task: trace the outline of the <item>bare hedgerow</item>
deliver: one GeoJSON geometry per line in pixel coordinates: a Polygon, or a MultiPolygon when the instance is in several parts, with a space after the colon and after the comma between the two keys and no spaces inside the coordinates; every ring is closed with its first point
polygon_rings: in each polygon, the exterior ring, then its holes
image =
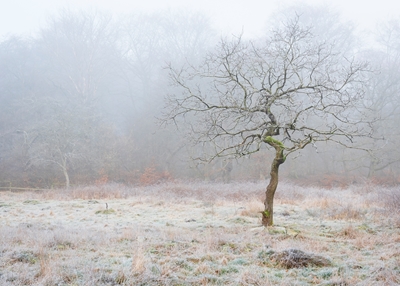
{"type": "Polygon", "coordinates": [[[381,201],[383,202],[384,212],[385,212],[390,215],[389,216],[393,223],[398,227],[400,227],[400,187],[395,187],[397,188],[392,188],[387,190],[383,192],[381,192],[381,201]]]}
{"type": "Polygon", "coordinates": [[[329,217],[333,219],[342,220],[361,220],[364,216],[364,214],[362,210],[356,207],[355,207],[349,203],[345,205],[341,205],[335,208],[332,208],[329,213],[329,217]]]}
{"type": "Polygon", "coordinates": [[[386,191],[387,192],[382,192],[382,198],[384,205],[385,209],[391,213],[400,214],[400,188],[393,188],[386,191]]]}

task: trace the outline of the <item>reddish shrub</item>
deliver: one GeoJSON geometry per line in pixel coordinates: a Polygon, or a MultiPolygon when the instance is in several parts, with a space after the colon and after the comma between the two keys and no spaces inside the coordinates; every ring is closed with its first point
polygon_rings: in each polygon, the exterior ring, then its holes
{"type": "Polygon", "coordinates": [[[95,185],[104,185],[108,183],[109,179],[107,174],[104,169],[101,169],[99,172],[99,176],[97,180],[95,180],[95,185]]]}
{"type": "Polygon", "coordinates": [[[171,175],[168,172],[164,171],[162,172],[157,170],[157,168],[153,165],[151,166],[146,168],[139,178],[139,181],[141,185],[150,185],[157,184],[163,182],[168,181],[172,179],[171,175]]]}

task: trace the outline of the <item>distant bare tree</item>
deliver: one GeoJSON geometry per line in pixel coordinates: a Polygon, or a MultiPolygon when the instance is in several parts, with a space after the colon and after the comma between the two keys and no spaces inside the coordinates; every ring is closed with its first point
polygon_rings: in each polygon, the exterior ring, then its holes
{"type": "Polygon", "coordinates": [[[30,120],[29,116],[21,110],[17,103],[23,98],[29,95],[39,85],[38,74],[33,63],[34,56],[31,39],[25,39],[18,37],[12,36],[0,43],[0,142],[0,181],[12,181],[13,178],[18,177],[24,170],[24,162],[26,161],[27,151],[23,133],[18,132],[21,128],[22,122],[30,120]]]}
{"type": "Polygon", "coordinates": [[[123,83],[127,88],[125,95],[131,100],[128,132],[131,138],[131,145],[136,145],[136,150],[128,155],[135,158],[131,160],[129,169],[136,169],[142,170],[151,164],[155,164],[160,168],[170,172],[181,169],[179,165],[182,153],[185,146],[182,142],[182,137],[173,130],[164,129],[160,131],[156,120],[163,107],[163,95],[168,83],[168,74],[165,69],[168,62],[177,62],[181,63],[188,59],[195,62],[199,57],[209,47],[214,35],[207,17],[203,14],[184,11],[167,11],[145,14],[132,14],[121,20],[121,37],[119,43],[125,64],[120,72],[123,83]],[[154,140],[154,136],[161,136],[166,139],[164,141],[154,140]]]}
{"type": "Polygon", "coordinates": [[[41,60],[37,62],[37,67],[41,70],[42,90],[33,92],[18,104],[31,116],[31,124],[26,124],[23,130],[29,138],[35,138],[29,145],[29,161],[28,166],[38,166],[60,170],[64,176],[66,188],[70,186],[70,171],[77,162],[90,161],[94,165],[99,163],[98,150],[103,147],[98,144],[104,130],[101,106],[101,100],[105,95],[104,91],[115,67],[114,63],[116,55],[115,39],[116,33],[110,16],[96,11],[76,13],[68,10],[63,10],[57,15],[50,19],[47,27],[41,30],[40,36],[36,41],[36,56],[41,60]]]}
{"type": "Polygon", "coordinates": [[[373,66],[376,71],[370,79],[366,99],[371,109],[370,116],[380,119],[373,124],[373,128],[376,134],[383,139],[375,142],[374,146],[369,153],[369,163],[367,167],[369,171],[369,177],[373,177],[383,171],[389,171],[396,176],[399,174],[400,155],[398,151],[399,146],[400,134],[398,123],[400,119],[400,25],[400,19],[392,19],[379,26],[377,37],[377,42],[374,48],[365,53],[365,57],[370,58],[373,66]]]}
{"type": "Polygon", "coordinates": [[[311,144],[315,144],[321,141],[332,141],[349,147],[357,137],[370,135],[369,126],[358,108],[364,93],[364,75],[367,65],[350,58],[345,58],[334,50],[334,44],[318,41],[309,29],[301,26],[298,16],[286,21],[264,41],[256,42],[245,42],[239,37],[231,41],[222,40],[214,52],[209,54],[201,65],[188,65],[178,69],[170,67],[170,75],[174,84],[181,90],[167,97],[167,111],[164,115],[164,120],[186,127],[188,134],[195,144],[205,146],[205,155],[200,155],[197,159],[208,160],[223,156],[238,157],[249,155],[259,151],[264,145],[276,151],[270,168],[270,180],[266,190],[265,209],[262,213],[262,222],[265,227],[273,224],[273,198],[278,185],[279,166],[285,162],[287,156],[311,144]]]}
{"type": "Polygon", "coordinates": [[[49,19],[47,26],[41,30],[39,39],[37,41],[42,53],[42,59],[46,67],[46,73],[47,81],[53,85],[58,92],[62,92],[63,96],[72,100],[79,101],[82,105],[97,104],[101,95],[104,95],[100,87],[105,84],[116,67],[115,62],[118,53],[116,48],[117,32],[110,15],[98,11],[82,12],[77,13],[66,9],[60,11],[59,14],[49,19]]]}

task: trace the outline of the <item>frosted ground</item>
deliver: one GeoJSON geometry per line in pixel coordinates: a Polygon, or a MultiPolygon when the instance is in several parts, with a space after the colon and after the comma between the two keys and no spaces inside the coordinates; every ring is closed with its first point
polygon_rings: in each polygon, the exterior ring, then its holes
{"type": "MultiPolygon", "coordinates": [[[[275,226],[267,229],[260,226],[263,194],[267,183],[263,181],[225,184],[175,182],[145,187],[128,187],[114,184],[59,190],[32,192],[0,192],[0,285],[364,285],[400,285],[400,190],[396,188],[384,188],[368,184],[337,189],[323,189],[315,187],[301,187],[286,182],[279,185],[275,203],[275,226]],[[287,250],[298,250],[308,255],[322,258],[329,264],[320,265],[309,263],[292,267],[278,257],[287,250]]],[[[299,257],[291,257],[292,262],[299,257]]]]}

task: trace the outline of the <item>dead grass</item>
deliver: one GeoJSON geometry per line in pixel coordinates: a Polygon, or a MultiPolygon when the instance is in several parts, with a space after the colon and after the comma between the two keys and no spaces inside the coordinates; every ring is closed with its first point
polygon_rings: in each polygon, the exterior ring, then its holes
{"type": "Polygon", "coordinates": [[[386,213],[391,217],[392,217],[392,222],[395,227],[400,228],[400,187],[393,187],[395,188],[391,188],[384,191],[379,194],[380,199],[378,200],[383,203],[383,207],[386,213]]]}
{"type": "Polygon", "coordinates": [[[244,204],[242,208],[241,206],[238,210],[238,213],[243,216],[256,217],[257,219],[257,217],[261,218],[261,212],[263,211],[264,207],[263,203],[259,200],[257,199],[253,199],[245,203],[244,204]]]}
{"type": "Polygon", "coordinates": [[[132,264],[131,271],[132,275],[137,276],[143,274],[146,269],[146,265],[148,265],[149,261],[147,261],[144,248],[143,247],[143,239],[142,237],[138,237],[138,242],[135,248],[134,247],[134,252],[132,255],[132,264]]]}
{"type": "Polygon", "coordinates": [[[223,184],[169,182],[161,185],[137,187],[129,187],[112,184],[62,190],[18,193],[0,192],[0,285],[396,285],[400,283],[400,228],[393,222],[399,219],[396,201],[397,189],[368,188],[364,193],[362,186],[326,190],[283,183],[279,185],[275,207],[275,226],[267,229],[260,227],[260,212],[263,207],[262,198],[267,182],[259,182],[223,184]]]}
{"type": "Polygon", "coordinates": [[[270,256],[270,260],[278,266],[286,269],[306,267],[324,267],[331,266],[332,264],[329,259],[321,256],[310,253],[306,253],[301,250],[291,248],[280,252],[274,253],[270,256]]]}

